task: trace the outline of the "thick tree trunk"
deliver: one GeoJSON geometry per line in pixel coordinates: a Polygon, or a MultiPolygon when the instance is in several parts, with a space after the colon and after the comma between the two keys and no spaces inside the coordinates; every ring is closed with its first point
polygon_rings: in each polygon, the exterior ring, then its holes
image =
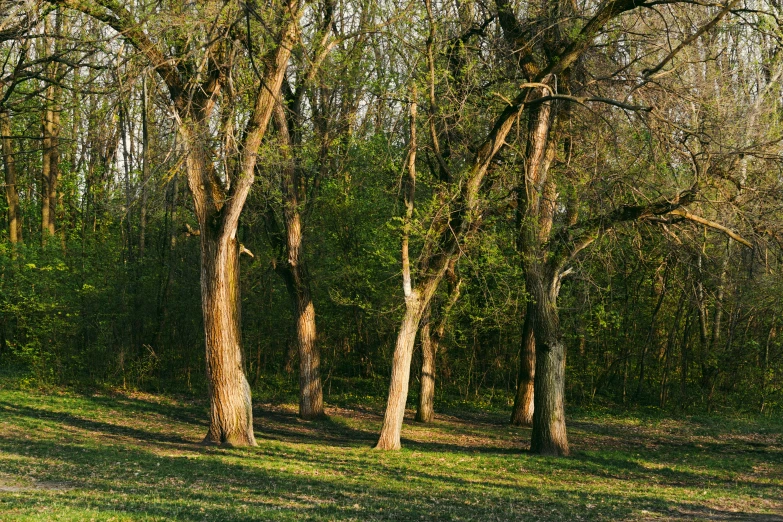
{"type": "Polygon", "coordinates": [[[438,346],[438,337],[431,335],[431,323],[428,319],[420,330],[420,338],[422,353],[421,380],[418,409],[416,415],[416,420],[420,422],[431,422],[434,417],[434,403],[435,377],[436,367],[435,362],[438,346]]]}
{"type": "Polygon", "coordinates": [[[412,289],[406,300],[406,310],[397,339],[393,358],[391,379],[383,425],[376,449],[395,450],[402,448],[400,439],[408,393],[412,355],[416,336],[423,313],[428,303],[424,303],[424,297],[419,289],[412,289]]]}
{"type": "Polygon", "coordinates": [[[2,151],[5,174],[5,192],[8,209],[9,237],[11,243],[17,243],[22,241],[22,235],[21,216],[17,185],[17,178],[14,153],[11,138],[11,128],[10,119],[8,113],[4,110],[0,112],[0,138],[2,141],[2,151]]]}
{"type": "Polygon", "coordinates": [[[510,423],[516,426],[533,426],[534,400],[534,385],[536,358],[535,337],[533,329],[534,306],[532,302],[527,305],[522,337],[522,344],[520,352],[520,364],[516,395],[510,423]]]}
{"type": "Polygon", "coordinates": [[[201,290],[205,332],[207,373],[209,385],[210,409],[210,426],[204,442],[237,446],[255,445],[250,387],[246,378],[241,344],[239,284],[239,247],[233,233],[218,233],[209,230],[209,226],[201,226],[201,290]]]}
{"type": "Polygon", "coordinates": [[[535,305],[534,322],[534,331],[536,346],[535,390],[531,452],[544,455],[556,455],[565,456],[569,454],[565,418],[564,398],[565,392],[564,382],[565,374],[565,345],[563,341],[556,301],[559,291],[559,281],[556,276],[545,276],[529,269],[528,276],[528,287],[533,296],[535,305]]]}

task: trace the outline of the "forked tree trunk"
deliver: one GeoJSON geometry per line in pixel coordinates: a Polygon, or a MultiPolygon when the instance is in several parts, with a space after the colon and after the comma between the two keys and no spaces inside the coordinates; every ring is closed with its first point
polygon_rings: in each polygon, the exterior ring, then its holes
{"type": "Polygon", "coordinates": [[[398,334],[393,357],[391,379],[383,425],[376,449],[391,450],[401,449],[401,429],[403,424],[409,385],[411,362],[416,336],[423,313],[428,303],[424,303],[424,297],[419,289],[413,289],[406,298],[406,311],[398,334]]]}
{"type": "Polygon", "coordinates": [[[534,308],[533,303],[528,303],[524,322],[520,355],[520,365],[515,400],[510,423],[515,426],[533,426],[534,401],[534,385],[536,358],[535,338],[533,327],[534,308]]]}
{"type": "Polygon", "coordinates": [[[210,403],[210,426],[204,442],[237,446],[256,445],[253,429],[253,419],[250,387],[246,378],[241,343],[239,284],[239,247],[233,233],[210,230],[209,224],[201,224],[201,289],[206,345],[206,361],[210,403]]]}
{"type": "Polygon", "coordinates": [[[569,454],[564,409],[565,346],[563,341],[556,301],[559,290],[559,282],[556,277],[540,274],[529,269],[528,284],[534,299],[535,306],[534,331],[536,346],[535,390],[531,452],[544,455],[559,455],[564,456],[569,454]]]}
{"type": "Polygon", "coordinates": [[[11,138],[11,127],[9,115],[4,109],[0,113],[0,138],[2,141],[2,151],[5,174],[5,193],[8,209],[9,237],[11,243],[17,243],[22,241],[22,235],[21,216],[17,186],[17,178],[14,154],[11,138]]]}
{"type": "Polygon", "coordinates": [[[434,405],[435,375],[436,367],[435,362],[439,341],[437,335],[431,335],[431,322],[427,320],[420,330],[420,340],[422,351],[421,381],[419,399],[419,403],[416,415],[416,420],[420,422],[431,422],[434,417],[434,405]]]}

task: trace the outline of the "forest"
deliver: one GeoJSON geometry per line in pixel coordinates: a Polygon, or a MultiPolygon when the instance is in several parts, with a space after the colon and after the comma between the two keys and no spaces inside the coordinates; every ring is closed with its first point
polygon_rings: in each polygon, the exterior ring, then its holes
{"type": "Polygon", "coordinates": [[[14,520],[254,520],[258,519],[609,520],[783,520],[783,424],[783,100],[783,5],[767,0],[233,0],[0,0],[0,130],[4,195],[0,204],[0,508],[14,520]],[[564,471],[569,493],[542,489],[543,511],[537,511],[526,486],[479,494],[484,457],[499,478],[522,461],[536,480],[564,471]],[[367,471],[353,493],[313,476],[306,486],[282,474],[284,456],[304,467],[340,462],[325,475],[367,471]],[[246,489],[175,503],[193,484],[157,490],[149,485],[194,472],[205,489],[238,481],[246,489]],[[626,488],[652,480],[662,488],[653,501],[626,488]],[[438,468],[443,472],[430,485],[404,479],[438,468]],[[249,485],[263,467],[266,487],[263,496],[249,485]],[[188,456],[153,471],[170,452],[188,456]],[[254,494],[268,504],[239,507],[254,494]],[[391,475],[370,478],[380,461],[391,475]],[[432,507],[440,502],[461,504],[456,511],[432,507]],[[592,477],[594,486],[580,487],[580,473],[592,477]],[[310,496],[283,497],[301,486],[310,496]],[[608,476],[623,486],[600,488],[608,476]]]}

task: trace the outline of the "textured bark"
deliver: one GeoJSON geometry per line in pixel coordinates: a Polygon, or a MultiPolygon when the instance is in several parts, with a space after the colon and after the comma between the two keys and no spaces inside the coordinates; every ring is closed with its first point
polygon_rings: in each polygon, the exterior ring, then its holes
{"type": "MultiPolygon", "coordinates": [[[[59,150],[60,117],[59,106],[59,101],[61,90],[57,84],[60,66],[56,63],[49,64],[49,75],[54,82],[50,83],[46,90],[46,105],[44,111],[42,125],[42,165],[41,192],[42,242],[45,242],[48,236],[54,236],[56,232],[57,189],[60,175],[59,166],[60,159],[59,150]]],[[[56,34],[60,32],[62,16],[61,11],[57,11],[54,30],[56,34]]],[[[55,43],[52,51],[57,52],[59,44],[55,43]]]]}
{"type": "Polygon", "coordinates": [[[530,270],[528,276],[528,286],[534,298],[535,306],[534,329],[536,344],[535,392],[531,452],[544,455],[556,455],[565,456],[569,454],[564,410],[565,390],[565,346],[563,342],[556,301],[559,290],[559,283],[558,279],[530,270]]]}
{"type": "Polygon", "coordinates": [[[300,386],[299,403],[299,416],[306,419],[324,417],[322,384],[320,374],[320,351],[317,345],[317,335],[314,305],[311,296],[309,275],[305,266],[298,257],[301,246],[301,238],[298,213],[295,218],[286,222],[286,230],[289,243],[290,253],[288,266],[281,267],[288,291],[293,303],[296,320],[297,348],[299,363],[299,382],[300,386]]]}
{"type": "MultiPolygon", "coordinates": [[[[419,403],[415,420],[422,422],[430,422],[434,417],[434,398],[436,378],[436,358],[445,334],[449,313],[458,301],[461,294],[462,281],[457,275],[455,269],[456,258],[455,257],[445,273],[449,282],[450,294],[440,313],[440,317],[433,323],[434,319],[430,316],[425,318],[425,323],[420,330],[422,353],[422,362],[419,403]]],[[[428,310],[433,310],[431,303],[428,310]]],[[[430,315],[428,311],[425,315],[430,315]]]]}
{"type": "Polygon", "coordinates": [[[422,354],[421,381],[419,399],[419,403],[416,415],[416,420],[420,422],[431,422],[434,417],[434,403],[435,377],[436,367],[435,362],[438,346],[438,341],[437,337],[431,335],[431,324],[428,319],[420,330],[422,354]]]}
{"type": "Polygon", "coordinates": [[[517,426],[533,426],[534,401],[534,385],[536,358],[535,339],[533,328],[534,303],[528,303],[524,322],[520,355],[520,365],[514,405],[511,417],[511,424],[517,426]]]}
{"type": "Polygon", "coordinates": [[[376,445],[376,449],[391,450],[401,449],[401,433],[408,393],[412,355],[416,336],[426,303],[423,297],[417,289],[412,291],[406,299],[406,310],[397,339],[393,358],[391,379],[384,419],[379,439],[376,445]]]}
{"type": "Polygon", "coordinates": [[[317,334],[314,304],[311,295],[311,282],[303,252],[304,244],[302,217],[300,211],[300,175],[293,153],[293,143],[289,130],[289,126],[282,106],[277,104],[274,115],[285,161],[282,176],[282,188],[285,237],[282,244],[286,258],[277,268],[282,275],[294,306],[299,362],[299,416],[306,419],[324,417],[322,384],[320,374],[320,350],[317,344],[317,334]]]}
{"type": "MultiPolygon", "coordinates": [[[[245,374],[241,345],[239,295],[239,244],[236,237],[241,213],[254,180],[258,153],[280,93],[292,50],[299,34],[299,19],[302,13],[299,0],[291,0],[279,11],[279,25],[274,37],[274,43],[260,59],[264,66],[244,128],[237,131],[231,118],[231,129],[219,129],[225,139],[227,133],[241,136],[237,157],[222,158],[227,166],[224,179],[214,170],[218,153],[213,147],[216,131],[211,124],[212,113],[221,92],[230,99],[234,96],[225,71],[233,67],[233,52],[224,52],[231,44],[231,38],[200,42],[194,48],[203,49],[207,69],[195,72],[188,56],[171,56],[171,47],[153,40],[123,5],[115,2],[96,4],[74,0],[55,0],[56,4],[80,11],[105,23],[116,31],[142,55],[167,86],[185,150],[188,185],[193,197],[194,211],[199,223],[201,247],[201,288],[206,344],[207,375],[209,380],[210,424],[205,442],[233,444],[254,444],[250,390],[245,374]]],[[[214,34],[230,34],[229,27],[222,27],[214,34]]]]}
{"type": "Polygon", "coordinates": [[[216,234],[202,227],[201,237],[201,287],[206,346],[207,375],[209,384],[210,410],[210,426],[204,442],[237,446],[255,445],[250,387],[246,378],[241,344],[239,282],[239,249],[237,240],[229,235],[216,234]]]}
{"type": "Polygon", "coordinates": [[[383,425],[376,449],[392,450],[401,449],[400,438],[407,400],[410,375],[410,369],[416,334],[419,328],[423,314],[427,310],[434,291],[440,281],[441,273],[427,279],[427,292],[423,293],[420,288],[413,288],[409,256],[409,237],[415,200],[417,140],[416,127],[417,108],[415,87],[411,90],[409,152],[407,163],[407,177],[404,182],[403,198],[406,209],[403,228],[401,250],[402,280],[405,299],[405,313],[397,339],[393,358],[391,379],[383,425]]]}
{"type": "Polygon", "coordinates": [[[22,241],[22,235],[21,216],[17,186],[17,176],[11,136],[11,127],[9,115],[6,111],[0,109],[0,138],[2,141],[2,151],[5,174],[5,193],[8,209],[9,237],[11,243],[17,243],[22,241]]]}

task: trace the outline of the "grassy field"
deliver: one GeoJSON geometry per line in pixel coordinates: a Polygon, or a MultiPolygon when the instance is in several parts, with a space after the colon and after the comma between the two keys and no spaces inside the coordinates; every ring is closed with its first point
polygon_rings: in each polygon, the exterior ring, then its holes
{"type": "Polygon", "coordinates": [[[358,407],[328,408],[329,420],[299,421],[293,405],[256,405],[257,449],[224,449],[197,445],[205,432],[206,407],[203,403],[142,394],[82,395],[64,391],[47,393],[0,389],[0,520],[185,520],[189,521],[316,520],[704,520],[783,521],[783,421],[770,419],[685,418],[676,419],[629,414],[574,414],[569,420],[572,458],[543,458],[526,454],[530,430],[509,427],[500,413],[441,415],[431,426],[406,421],[401,452],[380,452],[370,449],[381,422],[379,410],[358,407]]]}

